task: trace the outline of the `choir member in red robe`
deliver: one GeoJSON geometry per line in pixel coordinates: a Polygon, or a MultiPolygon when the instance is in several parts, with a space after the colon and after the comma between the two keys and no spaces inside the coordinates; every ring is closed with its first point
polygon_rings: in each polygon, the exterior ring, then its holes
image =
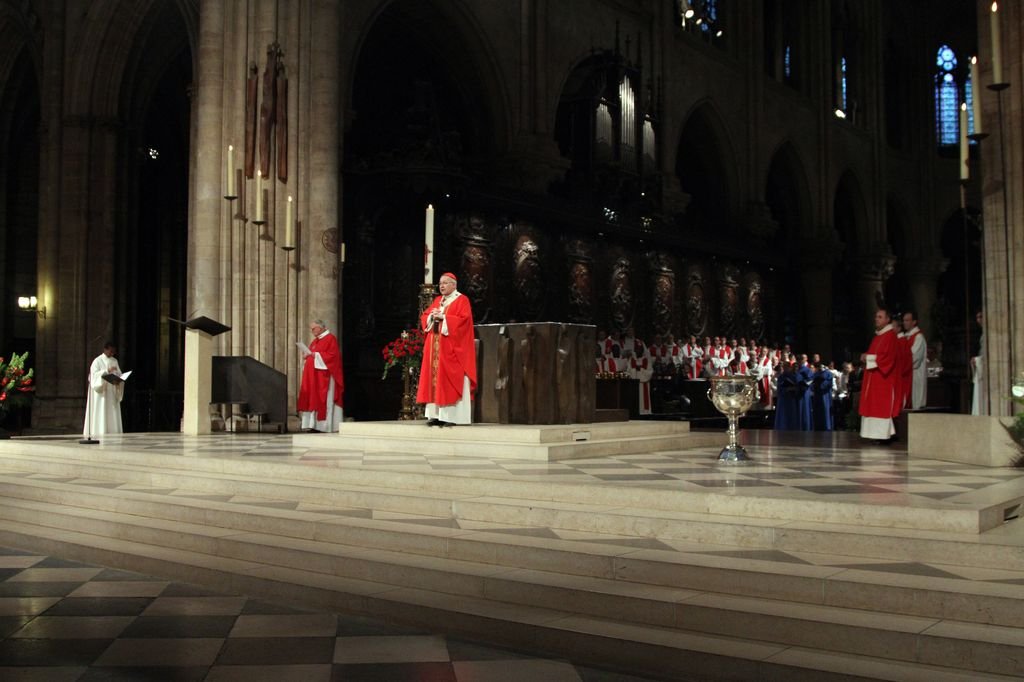
{"type": "Polygon", "coordinates": [[[470,424],[472,420],[471,398],[476,388],[477,381],[472,311],[469,299],[456,290],[456,277],[451,273],[444,273],[439,280],[440,293],[421,315],[421,327],[426,333],[417,397],[417,402],[427,405],[425,411],[428,426],[453,426],[457,424],[470,424]]]}
{"type": "Polygon", "coordinates": [[[905,345],[898,337],[886,310],[878,310],[875,314],[875,335],[866,353],[861,356],[865,364],[859,409],[861,417],[861,438],[889,441],[895,433],[893,418],[898,416],[901,410],[902,388],[900,353],[906,351],[905,345]]]}
{"type": "Polygon", "coordinates": [[[343,399],[344,385],[342,369],[342,358],[337,339],[325,326],[323,320],[317,319],[310,322],[310,330],[314,337],[308,347],[299,344],[304,356],[304,362],[301,385],[298,397],[298,409],[302,429],[323,432],[336,432],[343,419],[343,399]]]}

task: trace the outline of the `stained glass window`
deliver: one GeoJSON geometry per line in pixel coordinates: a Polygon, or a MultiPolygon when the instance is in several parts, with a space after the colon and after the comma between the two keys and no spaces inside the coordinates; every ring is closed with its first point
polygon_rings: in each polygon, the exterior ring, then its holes
{"type": "MultiPolygon", "coordinates": [[[[958,144],[959,128],[959,90],[954,73],[957,65],[957,61],[954,51],[947,45],[943,45],[937,50],[936,64],[938,68],[935,77],[935,115],[937,140],[940,145],[953,145],[958,144]]],[[[968,115],[972,117],[971,109],[968,105],[968,115]]],[[[965,94],[970,98],[970,89],[965,94]]],[[[969,122],[969,130],[974,128],[969,122]]],[[[969,79],[966,86],[970,87],[969,79]]]]}
{"type": "Polygon", "coordinates": [[[840,106],[839,108],[845,112],[848,108],[847,91],[847,61],[845,57],[841,57],[840,62],[840,106]]]}
{"type": "MultiPolygon", "coordinates": [[[[973,84],[969,72],[966,78],[964,90],[965,100],[967,105],[968,127],[968,135],[973,135],[975,132],[975,125],[973,105],[973,84]]],[[[974,144],[976,141],[972,140],[970,144],[974,144]]]]}
{"type": "Polygon", "coordinates": [[[784,49],[783,66],[784,64],[784,76],[788,81],[792,76],[791,49],[791,46],[787,45],[784,49]]]}

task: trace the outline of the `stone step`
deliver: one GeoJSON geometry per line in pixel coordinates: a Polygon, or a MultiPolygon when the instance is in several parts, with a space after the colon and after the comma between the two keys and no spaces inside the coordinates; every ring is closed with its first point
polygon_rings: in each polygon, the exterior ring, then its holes
{"type": "MultiPolygon", "coordinates": [[[[370,552],[255,534],[226,535],[219,529],[149,527],[154,536],[142,543],[125,527],[143,524],[111,514],[63,513],[47,504],[23,508],[31,519],[62,517],[101,531],[99,535],[62,527],[58,529],[9,518],[10,507],[5,506],[0,536],[5,543],[48,552],[103,563],[88,551],[111,552],[119,545],[118,562],[109,565],[178,578],[181,567],[199,568],[181,579],[220,577],[211,587],[250,592],[254,582],[288,578],[291,597],[311,583],[322,591],[327,584],[342,595],[345,610],[357,603],[373,615],[408,616],[408,611],[446,610],[445,619],[462,617],[461,608],[468,606],[474,621],[528,623],[578,638],[605,629],[621,641],[624,631],[630,633],[626,645],[650,645],[649,636],[662,642],[700,642],[710,649],[722,647],[742,652],[771,650],[772,643],[833,650],[874,658],[904,659],[905,663],[959,667],[1003,675],[1024,673],[1021,632],[1014,629],[901,617],[715,595],[644,588],[641,594],[620,584],[603,606],[594,607],[608,581],[568,578],[537,571],[508,571],[462,562],[458,574],[452,561],[433,566],[400,561],[401,554],[370,552]],[[633,615],[648,614],[648,619],[666,621],[621,623],[624,604],[633,615]],[[203,551],[176,547],[172,538],[189,536],[203,551]],[[173,564],[172,570],[152,570],[158,557],[173,564]],[[556,615],[544,607],[557,602],[565,609],[556,615]],[[47,546],[47,541],[60,543],[59,552],[47,546]],[[111,536],[112,524],[120,525],[121,532],[111,536]],[[234,577],[223,586],[224,573],[234,577]],[[702,635],[685,630],[700,627],[702,635]],[[237,590],[243,582],[251,589],[237,590]]],[[[568,655],[560,645],[551,652],[568,655]]],[[[320,597],[314,603],[322,609],[324,602],[320,597]]],[[[501,640],[508,646],[507,631],[501,640]]]]}
{"type": "Polygon", "coordinates": [[[431,429],[422,422],[383,422],[387,427],[369,428],[374,422],[342,424],[338,434],[296,434],[291,437],[297,446],[327,450],[373,452],[391,452],[414,451],[418,454],[441,455],[457,457],[481,457],[550,462],[608,456],[657,452],[715,445],[723,441],[722,434],[690,433],[685,422],[652,422],[577,425],[573,428],[482,425],[441,429],[431,429]],[[655,428],[646,428],[645,424],[654,424],[655,428]]]}
{"type": "MultiPolygon", "coordinates": [[[[236,494],[291,499],[290,495],[312,490],[312,486],[327,487],[361,486],[368,498],[392,496],[397,504],[405,490],[453,499],[482,496],[541,501],[557,500],[564,503],[703,514],[715,518],[731,516],[772,522],[791,521],[824,524],[855,524],[870,527],[974,534],[1003,525],[1008,509],[1019,509],[1022,500],[1014,494],[1002,499],[995,494],[990,503],[977,507],[940,509],[808,499],[802,500],[734,495],[727,493],[681,490],[675,488],[608,485],[597,482],[542,481],[487,477],[486,471],[474,471],[474,476],[462,476],[440,472],[408,472],[371,469],[367,467],[320,467],[260,461],[207,458],[188,458],[141,452],[129,452],[56,445],[13,450],[0,443],[4,467],[92,478],[132,476],[131,482],[167,486],[173,479],[160,476],[161,472],[173,472],[183,487],[199,490],[220,485],[202,479],[219,476],[221,481],[232,481],[236,494]]],[[[364,504],[352,501],[347,505],[386,508],[388,503],[364,504]]],[[[416,494],[405,497],[404,502],[414,503],[416,494]]],[[[432,513],[424,509],[415,513],[432,513]]]]}
{"type": "MultiPolygon", "coordinates": [[[[197,493],[227,494],[286,499],[326,506],[365,508],[475,521],[626,536],[734,546],[738,548],[772,549],[888,560],[929,562],[1005,570],[1024,570],[1024,555],[1019,550],[1019,536],[1024,532],[1011,523],[982,535],[907,529],[885,529],[830,523],[779,520],[629,506],[629,494],[616,505],[551,501],[543,499],[479,496],[455,496],[436,489],[449,481],[419,475],[424,491],[384,488],[338,482],[338,476],[324,475],[322,481],[305,480],[306,467],[261,464],[255,469],[269,471],[265,478],[203,470],[200,460],[194,460],[196,471],[151,464],[177,458],[148,455],[131,464],[95,462],[57,456],[5,456],[5,466],[72,478],[98,479],[162,488],[186,488],[197,493]],[[297,473],[290,483],[282,473],[297,473]]],[[[18,484],[31,479],[0,477],[0,494],[14,495],[3,482],[18,484]]],[[[491,481],[490,487],[470,480],[469,491],[494,491],[502,482],[491,481]]],[[[374,477],[376,483],[388,480],[374,477]]]]}
{"type": "MultiPolygon", "coordinates": [[[[334,518],[323,521],[314,514],[254,507],[246,514],[242,505],[195,500],[172,501],[167,496],[149,495],[157,500],[139,502],[147,494],[115,490],[58,490],[53,503],[12,499],[19,492],[8,486],[0,512],[14,521],[30,521],[39,516],[69,529],[122,537],[125,532],[141,533],[131,539],[160,544],[178,542],[181,529],[189,530],[179,547],[192,550],[198,542],[205,552],[233,556],[241,549],[224,547],[242,537],[250,544],[275,544],[266,538],[285,537],[290,542],[324,542],[333,546],[358,547],[361,553],[377,552],[391,563],[414,562],[420,559],[462,562],[489,567],[484,571],[526,569],[645,585],[847,608],[881,610],[891,613],[1010,626],[1024,625],[1024,613],[1018,609],[1024,599],[1023,586],[823,566],[804,565],[694,553],[633,549],[596,543],[585,543],[425,526],[410,529],[408,524],[367,519],[334,518]],[[119,498],[112,511],[102,511],[104,497],[119,498]],[[129,509],[131,517],[110,516],[129,509]],[[52,504],[70,506],[68,512],[52,504]]],[[[32,482],[23,494],[45,500],[51,496],[45,484],[32,482]]],[[[312,559],[293,559],[302,567],[312,559]]]]}

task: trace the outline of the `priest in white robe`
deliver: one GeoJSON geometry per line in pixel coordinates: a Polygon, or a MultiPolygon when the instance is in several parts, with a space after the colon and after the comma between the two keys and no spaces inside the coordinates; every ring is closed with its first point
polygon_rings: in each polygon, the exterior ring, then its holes
{"type": "Polygon", "coordinates": [[[907,311],[902,315],[903,336],[904,342],[909,346],[912,358],[911,383],[908,407],[915,410],[921,409],[927,405],[927,344],[924,336],[918,326],[915,311],[907,311]]]}
{"type": "Polygon", "coordinates": [[[115,354],[117,350],[113,343],[108,342],[104,345],[103,352],[91,362],[88,378],[87,398],[83,434],[86,438],[110,434],[119,434],[123,432],[120,404],[123,397],[124,383],[118,380],[113,382],[108,379],[122,376],[115,354]]]}

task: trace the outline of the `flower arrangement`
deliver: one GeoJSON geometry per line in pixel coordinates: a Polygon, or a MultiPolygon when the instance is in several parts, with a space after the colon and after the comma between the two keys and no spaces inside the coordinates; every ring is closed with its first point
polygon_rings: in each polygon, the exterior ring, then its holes
{"type": "Polygon", "coordinates": [[[14,353],[8,362],[0,356],[0,417],[4,416],[12,408],[30,405],[32,401],[32,394],[35,390],[33,378],[34,370],[30,369],[26,371],[24,365],[28,355],[27,351],[20,355],[14,353]]]}
{"type": "Polygon", "coordinates": [[[384,360],[384,367],[382,379],[387,378],[388,372],[396,366],[400,366],[404,372],[408,372],[410,368],[419,369],[425,340],[425,333],[417,328],[402,331],[399,337],[390,342],[383,347],[381,353],[384,360]]]}

